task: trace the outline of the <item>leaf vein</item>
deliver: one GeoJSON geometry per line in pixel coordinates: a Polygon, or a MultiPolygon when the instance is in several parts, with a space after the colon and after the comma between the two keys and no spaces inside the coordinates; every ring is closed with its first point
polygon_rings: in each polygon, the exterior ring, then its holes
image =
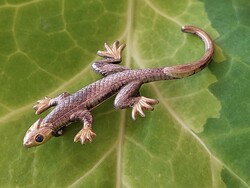
{"type": "Polygon", "coordinates": [[[110,148],[98,161],[97,161],[93,167],[86,172],[72,183],[66,187],[69,187],[67,188],[76,187],[78,183],[79,183],[93,172],[96,170],[94,169],[97,169],[105,160],[114,150],[117,146],[117,143],[116,143],[111,147],[110,148]]]}

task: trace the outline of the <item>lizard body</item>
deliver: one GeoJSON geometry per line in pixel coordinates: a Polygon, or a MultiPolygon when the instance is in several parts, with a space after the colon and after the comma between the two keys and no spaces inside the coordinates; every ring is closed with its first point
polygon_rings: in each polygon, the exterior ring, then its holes
{"type": "Polygon", "coordinates": [[[180,79],[194,74],[200,71],[207,66],[211,59],[214,51],[212,40],[203,30],[193,26],[184,26],[182,29],[183,32],[192,33],[198,35],[203,41],[205,45],[205,53],[201,59],[193,63],[160,68],[136,69],[132,70],[117,64],[121,62],[121,53],[125,46],[124,44],[119,46],[119,42],[117,40],[111,48],[105,43],[106,51],[98,51],[97,54],[105,59],[93,63],[92,68],[105,77],[87,86],[72,94],[65,92],[52,99],[46,97],[42,100],[38,100],[34,108],[38,115],[54,105],[56,107],[43,119],[37,120],[27,131],[23,141],[24,146],[27,147],[37,146],[43,144],[53,136],[60,136],[62,133],[62,128],[74,121],[78,120],[83,122],[83,127],[77,134],[74,139],[75,142],[80,141],[82,144],[88,141],[92,141],[92,138],[96,135],[92,130],[93,119],[90,111],[98,105],[115,94],[117,94],[114,102],[114,106],[121,109],[123,108],[132,107],[132,118],[135,119],[137,114],[139,114],[144,117],[145,116],[143,110],[153,110],[153,105],[158,104],[157,100],[144,97],[139,95],[139,90],[142,84],[154,81],[163,80],[180,79]]]}

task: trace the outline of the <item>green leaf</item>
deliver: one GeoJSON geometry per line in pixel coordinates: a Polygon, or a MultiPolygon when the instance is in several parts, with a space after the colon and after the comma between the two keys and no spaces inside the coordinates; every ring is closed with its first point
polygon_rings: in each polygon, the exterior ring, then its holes
{"type": "Polygon", "coordinates": [[[229,2],[225,0],[210,1],[186,0],[179,2],[167,0],[124,1],[102,0],[95,1],[25,0],[0,0],[0,136],[1,140],[0,147],[0,186],[5,187],[207,187],[250,187],[250,152],[249,148],[250,138],[249,126],[250,118],[249,92],[250,78],[249,73],[250,25],[249,16],[250,2],[246,0],[229,2]],[[123,60],[124,65],[131,68],[161,67],[191,62],[201,57],[204,51],[203,45],[199,38],[181,32],[180,27],[186,24],[195,25],[207,31],[215,41],[216,49],[213,61],[204,71],[189,78],[151,83],[141,87],[141,95],[159,99],[160,103],[153,112],[146,112],[146,118],[138,117],[136,121],[131,120],[131,109],[123,110],[115,110],[112,105],[114,98],[110,99],[92,111],[94,118],[94,130],[97,135],[91,144],[82,145],[73,141],[74,135],[82,128],[80,123],[72,123],[61,137],[53,138],[47,143],[39,147],[27,149],[23,148],[22,143],[25,132],[38,118],[46,115],[36,116],[32,108],[36,101],[45,96],[54,97],[64,91],[72,93],[102,77],[91,71],[91,63],[97,59],[96,52],[103,49],[104,42],[112,43],[116,40],[126,43],[123,60]]]}

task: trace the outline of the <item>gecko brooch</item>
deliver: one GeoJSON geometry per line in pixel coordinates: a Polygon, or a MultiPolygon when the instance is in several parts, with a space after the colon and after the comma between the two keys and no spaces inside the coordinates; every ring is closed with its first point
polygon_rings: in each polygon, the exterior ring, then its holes
{"type": "Polygon", "coordinates": [[[202,58],[192,63],[167,67],[159,68],[136,69],[134,70],[118,65],[122,61],[121,54],[126,45],[123,44],[119,46],[119,42],[117,40],[112,46],[108,46],[105,42],[105,47],[106,51],[98,51],[96,54],[103,58],[103,60],[95,61],[92,65],[93,69],[105,77],[87,86],[72,94],[65,92],[54,98],[45,97],[44,99],[38,100],[36,105],[33,107],[36,111],[37,116],[52,106],[56,107],[43,119],[37,120],[27,131],[23,141],[24,147],[31,147],[40,145],[48,141],[53,136],[61,136],[64,127],[77,120],[81,121],[83,125],[82,129],[77,133],[74,139],[75,143],[79,141],[83,144],[92,139],[96,134],[92,130],[93,119],[90,111],[98,105],[117,93],[114,103],[115,108],[119,108],[121,109],[131,107],[132,109],[132,119],[136,120],[136,115],[139,114],[143,117],[145,116],[143,110],[153,110],[153,105],[158,104],[157,100],[144,97],[139,95],[139,90],[142,84],[155,81],[164,80],[178,79],[193,75],[206,67],[210,61],[212,57],[214,49],[212,40],[208,34],[199,28],[192,26],[183,26],[182,29],[183,32],[195,34],[203,40],[205,47],[205,52],[202,58]]]}

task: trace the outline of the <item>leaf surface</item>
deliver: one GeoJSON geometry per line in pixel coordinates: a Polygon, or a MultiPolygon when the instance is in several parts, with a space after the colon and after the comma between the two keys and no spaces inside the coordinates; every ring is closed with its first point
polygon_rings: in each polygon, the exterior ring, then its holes
{"type": "MultiPolygon", "coordinates": [[[[214,2],[208,1],[184,0],[180,2],[173,1],[131,0],[126,1],[102,0],[95,1],[45,0],[0,0],[0,125],[1,149],[0,162],[0,185],[4,187],[205,187],[250,187],[250,149],[249,114],[250,110],[248,93],[250,81],[249,66],[249,13],[250,3],[246,0],[228,2],[224,0],[214,2]],[[146,118],[138,117],[136,121],[131,120],[131,109],[123,110],[114,110],[112,98],[92,111],[94,118],[94,130],[97,135],[91,144],[82,145],[73,141],[74,135],[82,128],[80,123],[70,124],[63,136],[52,139],[42,146],[29,149],[23,148],[22,142],[25,132],[38,118],[31,109],[35,101],[45,96],[54,97],[64,91],[72,93],[102,77],[91,71],[91,63],[97,59],[96,52],[103,49],[104,42],[112,43],[117,39],[127,44],[123,56],[123,65],[132,68],[158,67],[189,63],[201,57],[204,51],[203,45],[199,38],[181,32],[180,27],[186,24],[198,26],[208,32],[215,41],[216,49],[214,59],[209,66],[200,73],[184,79],[151,83],[141,87],[141,94],[146,97],[157,98],[160,102],[153,112],[146,112],[146,118]]],[[[45,117],[45,113],[38,117],[45,117]]]]}

